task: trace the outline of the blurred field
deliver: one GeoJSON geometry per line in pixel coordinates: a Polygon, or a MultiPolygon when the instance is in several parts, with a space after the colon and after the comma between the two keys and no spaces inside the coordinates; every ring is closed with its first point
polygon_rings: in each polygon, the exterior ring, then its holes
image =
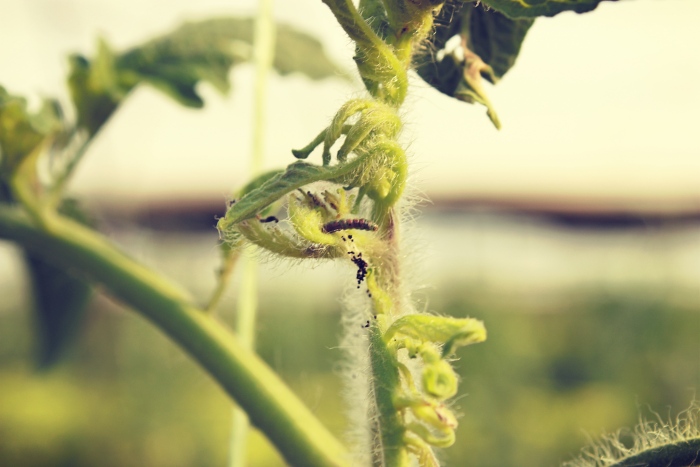
{"type": "MultiPolygon", "coordinates": [[[[594,435],[634,424],[639,414],[674,414],[688,406],[700,384],[700,292],[690,266],[697,250],[697,230],[585,231],[564,229],[528,220],[478,216],[467,219],[440,217],[427,220],[431,247],[421,248],[415,280],[435,287],[420,289],[419,304],[437,313],[477,317],[487,322],[488,342],[460,350],[458,366],[463,379],[456,405],[462,415],[456,445],[442,453],[446,465],[548,467],[569,459],[594,435]]],[[[140,317],[101,297],[92,303],[88,322],[68,360],[46,374],[33,370],[32,320],[17,272],[0,283],[3,294],[14,298],[0,306],[0,466],[222,466],[226,460],[231,408],[222,392],[183,354],[140,317]]],[[[352,277],[352,270],[322,266],[307,273],[286,264],[264,267],[258,340],[259,351],[332,430],[342,436],[346,424],[338,372],[339,296],[352,277]]],[[[216,257],[214,234],[170,234],[124,230],[113,235],[136,256],[180,279],[188,278],[195,295],[203,297],[210,284],[216,257]]],[[[271,447],[257,434],[251,441],[250,466],[283,465],[271,447]]]]}

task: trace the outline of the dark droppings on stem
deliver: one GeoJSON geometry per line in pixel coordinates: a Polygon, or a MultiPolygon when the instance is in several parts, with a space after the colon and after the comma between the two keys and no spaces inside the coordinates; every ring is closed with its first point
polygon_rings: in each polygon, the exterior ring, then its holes
{"type": "Polygon", "coordinates": [[[358,270],[356,275],[357,283],[357,287],[359,290],[361,284],[365,279],[368,273],[368,268],[369,264],[362,258],[362,253],[348,252],[351,256],[351,261],[357,266],[358,270]]]}

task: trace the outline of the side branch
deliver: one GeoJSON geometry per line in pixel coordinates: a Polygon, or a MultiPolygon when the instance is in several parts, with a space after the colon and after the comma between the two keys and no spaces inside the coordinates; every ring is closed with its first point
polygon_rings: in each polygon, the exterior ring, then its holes
{"type": "Polygon", "coordinates": [[[113,296],[129,305],[151,321],[177,343],[199,363],[248,414],[251,420],[271,441],[291,465],[318,466],[342,466],[348,464],[348,455],[343,445],[330,433],[271,369],[254,353],[243,348],[236,339],[219,321],[192,305],[186,293],[157,274],[129,258],[98,234],[74,222],[59,216],[51,216],[47,231],[37,227],[25,213],[15,208],[0,205],[0,238],[11,240],[61,267],[72,268],[90,279],[103,285],[113,296]]]}

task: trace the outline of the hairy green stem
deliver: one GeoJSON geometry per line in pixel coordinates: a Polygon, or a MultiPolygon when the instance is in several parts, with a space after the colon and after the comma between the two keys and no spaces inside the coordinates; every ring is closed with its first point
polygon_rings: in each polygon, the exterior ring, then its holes
{"type": "Polygon", "coordinates": [[[348,35],[357,45],[357,54],[355,59],[362,78],[372,96],[384,102],[399,107],[405,99],[408,85],[407,70],[399,60],[390,46],[380,37],[375,33],[356,8],[352,0],[322,0],[332,11],[341,26],[348,35]]]}
{"type": "Polygon", "coordinates": [[[383,332],[378,325],[370,328],[370,363],[372,375],[371,382],[376,413],[372,421],[371,431],[373,436],[372,451],[372,466],[377,467],[404,467],[410,465],[404,440],[405,430],[404,421],[394,405],[395,390],[400,386],[399,373],[391,355],[382,337],[383,332]]]}
{"type": "Polygon", "coordinates": [[[241,407],[245,407],[251,420],[271,441],[291,465],[308,466],[340,466],[348,464],[348,455],[344,447],[316,418],[273,371],[254,353],[242,347],[235,337],[218,321],[193,305],[188,294],[162,277],[124,255],[100,235],[64,217],[51,215],[48,231],[37,227],[24,212],[16,208],[0,206],[0,237],[14,241],[23,247],[60,267],[68,268],[102,285],[116,298],[132,307],[174,340],[204,368],[241,407]]]}
{"type": "Polygon", "coordinates": [[[387,242],[388,251],[381,263],[376,265],[372,280],[378,290],[373,291],[373,306],[378,318],[370,330],[370,349],[369,347],[373,404],[376,411],[372,419],[373,427],[372,463],[376,467],[402,467],[410,465],[404,437],[406,433],[405,421],[395,406],[395,398],[401,386],[399,371],[383,337],[386,329],[401,313],[401,287],[398,253],[398,231],[399,227],[394,210],[389,208],[385,212],[375,213],[383,221],[381,230],[387,242]]]}

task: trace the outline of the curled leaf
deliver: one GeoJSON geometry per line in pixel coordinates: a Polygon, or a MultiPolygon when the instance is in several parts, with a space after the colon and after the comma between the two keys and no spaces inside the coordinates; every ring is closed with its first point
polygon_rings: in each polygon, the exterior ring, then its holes
{"type": "Polygon", "coordinates": [[[443,345],[443,357],[451,355],[458,347],[481,342],[486,339],[486,329],[481,321],[470,318],[457,318],[415,314],[402,317],[396,320],[385,333],[384,340],[388,343],[392,338],[403,336],[426,342],[431,342],[443,345]]]}
{"type": "Polygon", "coordinates": [[[358,156],[348,162],[330,166],[319,166],[300,161],[291,164],[283,171],[272,176],[259,186],[246,194],[228,209],[225,217],[218,222],[219,231],[224,231],[239,222],[253,217],[259,212],[286,194],[307,184],[323,180],[345,185],[352,184],[365,168],[371,154],[369,152],[358,156]]]}
{"type": "Polygon", "coordinates": [[[444,400],[452,397],[457,393],[458,387],[458,380],[453,368],[447,361],[440,359],[438,361],[425,365],[422,375],[422,385],[425,392],[429,395],[439,400],[444,400]]]}

